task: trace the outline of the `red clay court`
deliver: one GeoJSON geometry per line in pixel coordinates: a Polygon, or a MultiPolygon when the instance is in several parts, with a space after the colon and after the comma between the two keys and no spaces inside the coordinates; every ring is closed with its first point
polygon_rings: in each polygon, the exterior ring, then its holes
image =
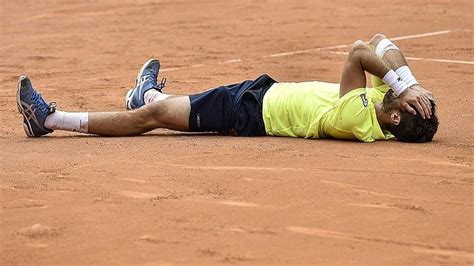
{"type": "Polygon", "coordinates": [[[470,265],[474,264],[474,182],[472,166],[473,137],[474,37],[473,1],[367,1],[278,0],[90,1],[2,1],[0,5],[1,36],[0,41],[0,216],[0,265],[112,265],[135,264],[146,265],[211,264],[254,265],[274,264],[397,265],[470,265]],[[357,39],[367,40],[378,31],[392,37],[405,53],[418,80],[436,95],[441,126],[432,143],[410,144],[391,141],[367,144],[343,141],[265,137],[245,138],[204,135],[193,136],[159,129],[141,137],[115,138],[87,137],[63,132],[38,139],[26,138],[15,103],[16,83],[20,74],[27,74],[47,100],[58,102],[60,108],[74,111],[122,110],[125,93],[134,83],[137,70],[149,58],[160,58],[163,68],[160,76],[168,79],[167,92],[179,94],[188,94],[217,86],[255,78],[264,72],[281,81],[338,81],[348,46],[357,39]]]}

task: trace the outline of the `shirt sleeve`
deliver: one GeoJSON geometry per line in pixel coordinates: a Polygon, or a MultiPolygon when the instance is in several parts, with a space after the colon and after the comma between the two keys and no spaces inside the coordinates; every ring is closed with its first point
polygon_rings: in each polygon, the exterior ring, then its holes
{"type": "Polygon", "coordinates": [[[370,98],[372,96],[367,94],[367,89],[364,88],[356,91],[346,99],[346,116],[343,118],[348,120],[346,125],[350,130],[353,136],[358,140],[365,142],[372,142],[375,140],[372,134],[372,120],[371,111],[374,107],[374,106],[370,98]]]}
{"type": "Polygon", "coordinates": [[[370,112],[370,107],[361,105],[359,108],[358,112],[354,114],[354,118],[351,131],[352,131],[353,135],[359,140],[365,142],[371,142],[375,141],[375,140],[372,135],[372,124],[370,112]]]}

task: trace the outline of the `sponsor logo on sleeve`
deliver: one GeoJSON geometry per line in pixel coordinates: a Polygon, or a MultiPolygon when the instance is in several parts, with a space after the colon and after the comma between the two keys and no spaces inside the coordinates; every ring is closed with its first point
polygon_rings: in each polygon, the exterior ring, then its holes
{"type": "Polygon", "coordinates": [[[366,107],[368,106],[368,101],[366,97],[366,94],[365,93],[360,95],[362,102],[365,108],[366,107]]]}

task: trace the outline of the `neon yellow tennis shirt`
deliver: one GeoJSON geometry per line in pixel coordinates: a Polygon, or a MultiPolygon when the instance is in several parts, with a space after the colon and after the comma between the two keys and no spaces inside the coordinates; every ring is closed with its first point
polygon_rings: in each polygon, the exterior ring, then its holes
{"type": "Polygon", "coordinates": [[[388,87],[384,85],[373,88],[361,88],[350,91],[339,99],[339,84],[315,81],[311,82],[289,83],[275,83],[266,93],[263,100],[263,117],[267,135],[312,138],[330,138],[354,140],[369,142],[376,140],[385,140],[393,137],[390,133],[385,134],[378,123],[374,103],[382,101],[388,87]]]}

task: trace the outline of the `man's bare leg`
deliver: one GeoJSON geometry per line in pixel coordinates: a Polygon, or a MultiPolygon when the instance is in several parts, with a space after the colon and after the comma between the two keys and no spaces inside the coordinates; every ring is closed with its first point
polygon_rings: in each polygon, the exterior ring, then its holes
{"type": "Polygon", "coordinates": [[[89,118],[88,133],[106,136],[126,136],[137,135],[159,128],[164,128],[181,131],[189,131],[190,100],[188,96],[182,96],[163,100],[158,102],[148,104],[141,108],[131,111],[109,112],[93,112],[89,113],[89,118]]]}
{"type": "Polygon", "coordinates": [[[191,109],[189,97],[187,96],[176,97],[149,104],[138,109],[130,111],[108,112],[71,112],[57,111],[55,103],[48,103],[33,86],[29,78],[25,76],[20,76],[17,87],[17,105],[18,109],[23,116],[23,124],[26,134],[31,137],[39,137],[53,132],[53,130],[62,130],[101,135],[104,136],[125,136],[138,135],[152,130],[158,128],[164,128],[181,131],[189,131],[189,118],[191,109]]]}
{"type": "Polygon", "coordinates": [[[18,81],[17,96],[17,103],[18,109],[24,118],[23,123],[26,134],[31,137],[39,137],[53,132],[53,130],[62,130],[101,135],[104,136],[123,136],[138,135],[157,128],[164,128],[182,131],[189,131],[189,118],[191,109],[189,97],[187,96],[176,97],[149,104],[138,109],[130,111],[108,112],[72,112],[56,111],[56,104],[46,102],[41,95],[33,86],[29,78],[25,76],[21,76],[18,81]]]}

